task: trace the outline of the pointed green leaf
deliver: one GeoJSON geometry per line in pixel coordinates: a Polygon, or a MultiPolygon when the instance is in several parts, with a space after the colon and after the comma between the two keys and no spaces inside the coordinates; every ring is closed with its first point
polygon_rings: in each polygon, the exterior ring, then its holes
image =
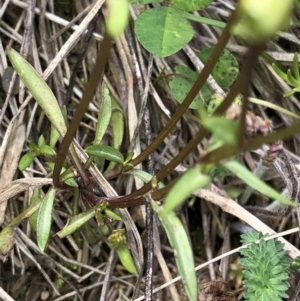
{"type": "MultiPolygon", "coordinates": [[[[176,73],[179,74],[173,77],[169,83],[171,89],[175,99],[180,103],[182,103],[192,87],[198,76],[198,73],[193,71],[187,67],[178,65],[175,68],[176,73]],[[190,81],[186,80],[190,78],[190,81]],[[182,77],[178,75],[184,76],[182,77]]],[[[204,101],[208,101],[212,94],[212,92],[208,84],[204,84],[203,88],[201,90],[201,99],[198,93],[188,108],[194,109],[198,109],[203,104],[202,97],[204,101]]]]}
{"type": "Polygon", "coordinates": [[[115,220],[119,220],[118,221],[122,220],[122,219],[118,214],[113,211],[109,209],[105,209],[104,211],[107,216],[115,220]]]}
{"type": "Polygon", "coordinates": [[[71,234],[77,230],[84,224],[88,221],[95,216],[95,208],[92,208],[88,210],[75,216],[71,217],[67,224],[62,230],[57,233],[57,235],[61,238],[65,237],[71,234]]]}
{"type": "Polygon", "coordinates": [[[277,74],[278,75],[284,80],[287,81],[287,77],[285,73],[275,64],[273,62],[272,66],[274,70],[277,74]]]}
{"type": "Polygon", "coordinates": [[[88,155],[98,157],[104,158],[110,161],[113,161],[118,163],[122,163],[124,162],[124,158],[122,154],[116,149],[110,146],[104,145],[90,145],[92,146],[88,146],[85,150],[88,155]]]}
{"type": "Polygon", "coordinates": [[[14,68],[32,95],[36,100],[42,108],[44,112],[51,122],[57,129],[61,136],[64,136],[67,130],[65,123],[56,99],[53,93],[47,84],[32,66],[17,52],[11,48],[7,48],[7,54],[14,68]]]}
{"type": "Polygon", "coordinates": [[[160,220],[166,232],[171,246],[174,250],[175,255],[175,259],[178,270],[183,280],[183,284],[187,295],[190,301],[197,301],[197,281],[194,264],[194,258],[189,239],[183,226],[180,220],[173,211],[167,213],[163,207],[159,207],[155,201],[150,201],[153,208],[157,213],[160,220]]]}
{"type": "Polygon", "coordinates": [[[119,104],[112,96],[111,102],[112,100],[112,105],[111,122],[113,137],[113,141],[112,146],[118,150],[121,145],[123,140],[124,134],[124,128],[125,126],[123,113],[119,104]]]}
{"type": "Polygon", "coordinates": [[[211,181],[211,177],[206,175],[202,174],[198,166],[191,168],[181,176],[171,189],[166,198],[163,207],[166,213],[170,212],[176,208],[181,204],[189,197],[191,193],[198,189],[206,187],[211,181]]]}
{"type": "Polygon", "coordinates": [[[193,36],[193,28],[185,18],[181,14],[171,7],[156,7],[158,8],[148,9],[139,15],[135,23],[135,32],[140,42],[146,50],[159,57],[165,57],[175,53],[191,40],[193,36]]]}
{"type": "MultiPolygon", "coordinates": [[[[147,172],[143,170],[132,168],[134,169],[129,170],[126,174],[130,174],[135,176],[142,180],[145,183],[147,183],[151,181],[153,177],[153,175],[152,175],[147,172]]],[[[158,185],[159,188],[163,188],[164,186],[164,184],[160,182],[158,185]]]]}
{"type": "Polygon", "coordinates": [[[30,152],[22,156],[19,162],[18,167],[20,171],[23,171],[24,170],[33,162],[37,155],[35,152],[30,152]]]}
{"type": "Polygon", "coordinates": [[[47,143],[46,142],[46,141],[44,136],[42,135],[41,135],[38,140],[38,145],[39,147],[47,143]]]}
{"type": "MultiPolygon", "coordinates": [[[[119,149],[122,143],[124,135],[124,129],[125,125],[124,122],[124,118],[120,105],[112,96],[111,101],[112,108],[111,117],[112,136],[113,142],[112,140],[112,145],[115,149],[119,149]]],[[[116,162],[110,162],[110,163],[105,172],[106,173],[114,169],[116,165],[116,162]]]]}
{"type": "MultiPolygon", "coordinates": [[[[38,186],[34,188],[32,196],[30,200],[30,206],[37,204],[40,200],[40,189],[42,189],[38,186]]],[[[35,231],[37,231],[37,227],[38,211],[36,211],[29,217],[29,221],[31,226],[34,230],[35,231]]]]}
{"type": "Polygon", "coordinates": [[[257,177],[243,165],[236,161],[229,161],[222,164],[224,166],[239,178],[245,182],[248,185],[254,189],[267,196],[273,199],[275,199],[284,204],[291,206],[295,207],[295,203],[290,200],[276,191],[276,190],[267,185],[267,184],[257,177]]]}
{"type": "Polygon", "coordinates": [[[52,217],[53,206],[55,198],[56,193],[56,189],[52,187],[51,187],[47,193],[44,197],[41,203],[38,214],[37,225],[37,242],[39,247],[41,251],[44,251],[46,247],[51,231],[52,217]]]}
{"type": "Polygon", "coordinates": [[[102,101],[99,110],[99,112],[97,124],[95,138],[93,144],[95,145],[99,145],[107,129],[111,116],[111,98],[107,86],[103,83],[102,87],[101,92],[102,97],[101,98],[102,101]]]}
{"type": "Polygon", "coordinates": [[[287,72],[287,83],[292,86],[294,87],[298,87],[300,86],[300,82],[295,79],[291,73],[291,72],[290,68],[287,72]]]}

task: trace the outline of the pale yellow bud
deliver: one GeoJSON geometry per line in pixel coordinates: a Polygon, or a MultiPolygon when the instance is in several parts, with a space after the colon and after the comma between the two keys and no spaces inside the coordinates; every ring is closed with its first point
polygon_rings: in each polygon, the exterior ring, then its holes
{"type": "Polygon", "coordinates": [[[107,31],[112,38],[115,38],[122,34],[126,27],[128,22],[129,14],[129,5],[128,0],[106,0],[106,2],[108,9],[108,16],[106,21],[106,25],[107,31]]]}
{"type": "Polygon", "coordinates": [[[240,0],[236,8],[237,20],[231,29],[231,33],[243,39],[253,45],[262,43],[274,37],[278,31],[282,30],[288,27],[292,13],[294,0],[240,0]]]}

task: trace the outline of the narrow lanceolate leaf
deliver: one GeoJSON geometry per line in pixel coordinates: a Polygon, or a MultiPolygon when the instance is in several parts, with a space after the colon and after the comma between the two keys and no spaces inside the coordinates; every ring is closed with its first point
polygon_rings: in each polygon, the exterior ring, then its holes
{"type": "Polygon", "coordinates": [[[163,205],[165,212],[169,212],[173,210],[185,201],[189,196],[193,192],[198,189],[203,188],[208,185],[211,181],[210,177],[201,173],[199,167],[194,167],[185,172],[175,184],[171,189],[166,198],[163,205]]]}
{"type": "Polygon", "coordinates": [[[194,258],[190,243],[184,228],[180,220],[173,211],[167,213],[163,207],[159,207],[156,202],[152,201],[151,204],[153,208],[157,213],[160,220],[166,232],[171,246],[174,250],[175,255],[175,259],[178,270],[183,280],[184,287],[187,295],[190,301],[197,301],[197,281],[194,264],[194,258]]]}
{"type": "Polygon", "coordinates": [[[61,136],[64,136],[67,130],[65,125],[64,120],[56,99],[53,93],[47,84],[32,66],[17,52],[11,48],[7,48],[7,54],[14,68],[32,95],[36,100],[42,108],[44,112],[51,122],[59,132],[61,136]]]}
{"type": "Polygon", "coordinates": [[[55,190],[52,186],[43,199],[39,209],[37,221],[37,242],[39,247],[41,251],[44,251],[46,247],[50,234],[51,230],[52,216],[53,206],[56,193],[56,188],[55,190]]]}
{"type": "MultiPolygon", "coordinates": [[[[153,175],[150,174],[143,170],[132,168],[134,169],[129,170],[127,173],[135,176],[142,180],[144,183],[148,183],[149,182],[153,179],[153,175]]],[[[159,188],[163,188],[164,186],[164,184],[160,182],[158,185],[159,188]]]]}
{"type": "Polygon", "coordinates": [[[98,157],[104,158],[110,161],[112,161],[123,164],[122,163],[124,162],[124,156],[116,149],[110,146],[104,145],[90,145],[92,146],[88,146],[85,150],[88,155],[98,157]]]}
{"type": "Polygon", "coordinates": [[[99,145],[107,129],[107,127],[109,123],[111,115],[111,99],[108,88],[104,83],[102,86],[101,92],[102,96],[101,98],[102,100],[101,105],[99,111],[98,120],[96,129],[96,133],[93,145],[99,145]]]}
{"type": "Polygon", "coordinates": [[[273,199],[275,199],[284,204],[290,205],[291,206],[295,206],[294,202],[293,202],[283,195],[279,193],[274,189],[267,185],[267,184],[257,177],[244,166],[238,162],[236,161],[229,161],[222,164],[224,166],[239,178],[245,182],[248,185],[254,189],[267,196],[273,199]]]}
{"type": "Polygon", "coordinates": [[[65,237],[71,234],[77,230],[88,221],[95,216],[95,208],[91,208],[91,209],[72,217],[68,222],[66,226],[60,231],[56,234],[61,238],[65,237]]]}
{"type": "MultiPolygon", "coordinates": [[[[38,186],[34,188],[32,196],[30,200],[30,206],[32,206],[38,203],[40,199],[40,196],[41,188],[38,186]]],[[[38,211],[36,211],[29,217],[29,221],[32,228],[36,231],[37,231],[37,227],[38,211]]]]}
{"type": "Polygon", "coordinates": [[[124,129],[125,125],[124,122],[124,118],[121,107],[120,106],[118,102],[113,98],[111,98],[111,106],[112,110],[111,117],[111,123],[113,135],[113,142],[112,146],[117,149],[119,149],[119,148],[122,143],[124,135],[124,129]]]}
{"type": "MultiPolygon", "coordinates": [[[[122,143],[124,135],[124,129],[125,125],[124,122],[124,118],[121,107],[120,106],[118,102],[112,97],[111,98],[111,110],[112,108],[111,117],[112,139],[112,145],[115,149],[119,149],[122,143]]],[[[116,165],[116,162],[110,162],[110,163],[105,172],[106,173],[114,169],[116,165]]]]}

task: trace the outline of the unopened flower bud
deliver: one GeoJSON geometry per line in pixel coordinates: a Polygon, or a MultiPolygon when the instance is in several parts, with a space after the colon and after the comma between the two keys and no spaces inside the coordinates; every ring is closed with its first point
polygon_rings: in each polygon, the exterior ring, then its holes
{"type": "Polygon", "coordinates": [[[262,43],[274,37],[278,31],[282,30],[288,27],[293,9],[294,0],[240,0],[237,6],[237,20],[231,29],[231,33],[247,41],[248,43],[253,45],[262,43]]]}

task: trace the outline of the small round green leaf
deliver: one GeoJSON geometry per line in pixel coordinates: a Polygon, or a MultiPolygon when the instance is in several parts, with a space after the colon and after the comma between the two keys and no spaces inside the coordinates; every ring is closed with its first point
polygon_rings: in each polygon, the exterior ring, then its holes
{"type": "Polygon", "coordinates": [[[213,0],[175,0],[171,0],[172,5],[177,8],[184,11],[189,12],[195,11],[197,10],[201,10],[210,5],[213,0]]]}
{"type": "MultiPolygon", "coordinates": [[[[172,80],[170,81],[169,85],[172,91],[174,97],[179,103],[183,102],[186,96],[192,87],[194,82],[198,78],[198,73],[193,71],[187,67],[178,65],[175,68],[176,73],[184,77],[178,76],[174,76],[172,80]]],[[[205,101],[209,100],[212,94],[210,87],[206,83],[201,90],[201,94],[204,100],[205,101]]],[[[201,106],[203,102],[198,94],[192,102],[189,107],[189,108],[193,109],[197,109],[201,106]]]]}
{"type": "Polygon", "coordinates": [[[135,23],[135,32],[140,42],[146,50],[159,57],[164,57],[172,55],[178,51],[193,38],[193,28],[185,18],[181,14],[171,7],[159,7],[151,9],[145,11],[139,15],[135,23]]]}
{"type": "Polygon", "coordinates": [[[22,171],[26,169],[34,160],[37,155],[35,152],[30,152],[26,154],[22,156],[22,157],[19,162],[18,167],[20,171],[22,171]]]}
{"type": "Polygon", "coordinates": [[[88,146],[85,150],[88,155],[98,157],[104,158],[110,161],[111,161],[123,164],[122,163],[124,162],[124,156],[116,149],[110,146],[104,145],[90,145],[92,146],[88,146]]]}
{"type": "Polygon", "coordinates": [[[52,215],[54,200],[55,200],[56,190],[52,186],[45,196],[42,201],[39,209],[37,221],[37,242],[39,247],[41,251],[44,251],[46,247],[50,234],[51,231],[52,215]]]}
{"type": "MultiPolygon", "coordinates": [[[[235,58],[228,50],[224,49],[217,62],[212,72],[212,74],[214,78],[221,87],[228,87],[232,85],[232,84],[235,80],[238,74],[239,70],[239,66],[237,61],[235,58]]],[[[208,60],[214,49],[214,47],[210,47],[202,50],[198,55],[199,59],[205,64],[208,60]]]]}

